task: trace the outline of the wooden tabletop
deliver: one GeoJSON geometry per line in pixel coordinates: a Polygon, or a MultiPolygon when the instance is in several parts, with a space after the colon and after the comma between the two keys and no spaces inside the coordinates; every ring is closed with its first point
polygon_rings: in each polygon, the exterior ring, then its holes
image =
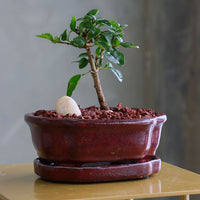
{"type": "Polygon", "coordinates": [[[0,200],[8,200],[56,200],[101,200],[105,199],[109,200],[130,199],[149,198],[171,196],[184,196],[190,194],[200,194],[200,175],[191,172],[166,163],[162,161],[162,170],[157,174],[152,176],[147,179],[139,180],[125,181],[104,183],[92,184],[79,184],[57,183],[44,181],[34,174],[33,169],[33,163],[22,164],[0,165],[0,200]]]}

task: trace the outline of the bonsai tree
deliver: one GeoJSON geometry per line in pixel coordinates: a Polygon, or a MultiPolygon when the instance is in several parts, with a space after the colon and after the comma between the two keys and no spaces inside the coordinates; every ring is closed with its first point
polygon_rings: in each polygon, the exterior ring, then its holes
{"type": "Polygon", "coordinates": [[[86,50],[78,56],[79,60],[77,61],[80,69],[85,69],[88,64],[90,65],[90,69],[87,72],[75,75],[69,80],[67,90],[67,96],[71,96],[78,83],[80,78],[90,73],[94,81],[94,85],[100,106],[101,109],[107,110],[108,108],[102,89],[99,77],[99,72],[102,70],[108,69],[112,71],[116,76],[121,83],[123,79],[122,73],[116,66],[124,66],[124,54],[117,49],[121,46],[127,48],[132,48],[130,47],[138,48],[138,46],[130,42],[125,42],[123,39],[123,31],[128,25],[121,25],[115,21],[97,17],[98,9],[93,9],[88,12],[84,17],[76,19],[76,16],[72,17],[70,25],[70,30],[65,29],[63,33],[59,36],[53,36],[49,33],[45,33],[37,36],[38,37],[47,39],[54,43],[65,44],[86,50]],[[104,58],[106,58],[108,62],[103,62],[104,58]],[[71,35],[75,35],[71,40],[71,35]]]}
{"type": "Polygon", "coordinates": [[[52,181],[59,181],[81,183],[85,183],[122,180],[144,178],[160,171],[161,161],[155,154],[157,148],[159,144],[161,129],[163,124],[166,120],[166,115],[149,109],[122,107],[121,103],[116,107],[108,107],[103,93],[99,78],[99,71],[109,69],[114,73],[120,82],[123,78],[119,68],[124,65],[124,54],[119,51],[119,47],[139,47],[129,42],[123,41],[123,30],[128,25],[121,25],[115,21],[97,17],[98,9],[93,9],[87,13],[84,17],[78,19],[72,17],[70,25],[70,30],[65,29],[60,36],[53,36],[49,33],[42,34],[36,36],[47,39],[54,43],[58,43],[76,47],[83,50],[78,57],[78,63],[80,70],[84,69],[84,72],[73,76],[68,82],[67,95],[63,96],[56,101],[55,110],[39,110],[33,113],[29,113],[25,114],[25,120],[30,128],[34,146],[38,154],[38,158],[34,160],[34,165],[35,173],[44,179],[52,181]],[[92,106],[85,108],[79,107],[75,101],[70,97],[77,85],[80,79],[88,74],[91,74],[99,101],[100,107],[92,106]],[[87,65],[91,66],[86,72],[87,65]],[[115,166],[111,163],[117,163],[115,166]]]}

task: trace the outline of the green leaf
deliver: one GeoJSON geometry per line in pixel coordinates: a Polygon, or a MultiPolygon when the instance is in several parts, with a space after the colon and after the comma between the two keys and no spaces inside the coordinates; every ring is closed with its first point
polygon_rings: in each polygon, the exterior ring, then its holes
{"type": "Polygon", "coordinates": [[[89,60],[84,57],[80,59],[79,62],[79,68],[82,69],[85,67],[86,67],[89,62],[89,60]]]}
{"type": "Polygon", "coordinates": [[[84,17],[80,17],[82,18],[78,18],[77,21],[81,21],[85,19],[84,17]]]}
{"type": "Polygon", "coordinates": [[[55,43],[59,43],[60,42],[60,38],[57,36],[55,36],[52,42],[55,43]]]}
{"type": "Polygon", "coordinates": [[[118,35],[117,38],[120,42],[123,42],[123,38],[118,35]]]}
{"type": "Polygon", "coordinates": [[[108,31],[105,31],[102,33],[106,40],[107,40],[109,47],[111,45],[112,37],[113,39],[113,34],[112,33],[108,31]]]}
{"type": "Polygon", "coordinates": [[[38,37],[50,40],[51,41],[53,41],[53,36],[49,33],[43,33],[45,34],[37,35],[35,36],[38,37]]]}
{"type": "Polygon", "coordinates": [[[111,47],[112,47],[111,44],[110,45],[104,35],[100,35],[99,39],[98,37],[96,41],[98,42],[97,46],[99,44],[102,46],[99,48],[103,47],[103,49],[107,50],[105,51],[110,51],[111,47]]]}
{"type": "Polygon", "coordinates": [[[79,57],[88,57],[88,54],[86,53],[82,53],[77,57],[81,58],[79,57]]]}
{"type": "Polygon", "coordinates": [[[83,21],[89,21],[93,23],[96,21],[96,16],[92,15],[85,15],[83,19],[83,21]]]}
{"type": "Polygon", "coordinates": [[[88,32],[88,37],[91,38],[96,38],[99,34],[100,36],[101,30],[98,28],[93,29],[95,30],[90,30],[89,34],[88,32]]]}
{"type": "Polygon", "coordinates": [[[80,23],[79,26],[81,29],[85,29],[83,28],[90,30],[94,30],[95,27],[94,26],[92,22],[90,21],[84,21],[80,23]]]}
{"type": "Polygon", "coordinates": [[[109,53],[116,59],[116,61],[117,59],[119,63],[117,64],[121,66],[124,65],[124,54],[123,53],[118,51],[115,49],[109,53]]]}
{"type": "Polygon", "coordinates": [[[129,26],[126,24],[122,25],[121,26],[122,30],[123,29],[129,26]]]}
{"type": "Polygon", "coordinates": [[[102,49],[105,51],[109,52],[111,47],[107,45],[109,44],[102,42],[95,42],[95,45],[97,45],[102,49]]]}
{"type": "Polygon", "coordinates": [[[120,45],[120,42],[117,38],[112,41],[112,45],[116,48],[120,45]]]}
{"type": "Polygon", "coordinates": [[[107,59],[115,64],[118,64],[120,66],[124,65],[124,54],[120,52],[115,49],[110,52],[104,52],[104,55],[107,59]]]}
{"type": "Polygon", "coordinates": [[[109,21],[112,26],[113,27],[118,30],[121,30],[121,27],[119,23],[113,20],[109,20],[109,21]]]}
{"type": "Polygon", "coordinates": [[[97,14],[99,10],[97,9],[93,9],[89,11],[86,15],[96,15],[97,14]]]}
{"type": "Polygon", "coordinates": [[[97,62],[97,66],[100,67],[102,66],[103,60],[102,58],[99,58],[97,62]]]}
{"type": "Polygon", "coordinates": [[[79,25],[79,29],[82,33],[84,30],[84,23],[82,21],[79,25]]]}
{"type": "Polygon", "coordinates": [[[76,75],[72,77],[71,78],[68,83],[67,94],[67,96],[72,96],[72,94],[76,87],[82,75],[81,74],[77,74],[79,75],[76,75]]]}
{"type": "Polygon", "coordinates": [[[79,36],[77,37],[76,37],[70,42],[73,46],[78,47],[83,47],[85,45],[85,41],[83,37],[79,36]]]}
{"type": "Polygon", "coordinates": [[[69,38],[72,32],[71,30],[67,36],[66,40],[69,42],[70,41],[69,38]]]}
{"type": "Polygon", "coordinates": [[[119,60],[115,58],[115,57],[110,54],[110,52],[104,52],[104,55],[107,59],[115,64],[118,64],[119,66],[119,60]]]}
{"type": "Polygon", "coordinates": [[[116,36],[117,35],[116,31],[112,29],[111,29],[106,30],[108,31],[114,35],[116,36]]]}
{"type": "Polygon", "coordinates": [[[96,55],[99,56],[100,56],[101,52],[101,48],[99,46],[96,50],[96,55]]]}
{"type": "Polygon", "coordinates": [[[105,66],[105,69],[109,69],[113,72],[120,82],[124,81],[123,80],[123,76],[120,70],[114,67],[113,66],[111,63],[107,63],[105,66]]]}
{"type": "Polygon", "coordinates": [[[134,43],[128,42],[121,42],[120,45],[126,48],[139,48],[139,46],[137,45],[132,44],[134,43]]]}
{"type": "Polygon", "coordinates": [[[101,26],[107,25],[107,26],[111,27],[112,26],[110,22],[109,21],[109,20],[101,18],[97,18],[96,20],[96,24],[100,25],[101,26]]]}
{"type": "Polygon", "coordinates": [[[122,38],[123,38],[123,31],[119,30],[121,31],[116,30],[112,28],[110,28],[107,30],[113,34],[113,35],[118,37],[118,36],[122,38]]]}
{"type": "Polygon", "coordinates": [[[70,26],[71,30],[75,32],[76,30],[76,19],[74,15],[71,20],[71,22],[70,26]]]}
{"type": "Polygon", "coordinates": [[[61,35],[61,39],[62,41],[66,41],[67,39],[67,29],[65,29],[63,33],[61,35]]]}

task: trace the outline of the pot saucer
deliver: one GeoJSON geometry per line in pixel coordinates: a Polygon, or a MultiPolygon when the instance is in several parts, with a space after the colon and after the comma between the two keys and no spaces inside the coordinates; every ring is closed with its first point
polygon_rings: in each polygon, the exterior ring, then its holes
{"type": "Polygon", "coordinates": [[[86,183],[98,182],[115,181],[123,180],[140,179],[149,177],[151,175],[159,172],[161,168],[161,159],[156,156],[147,157],[136,161],[128,161],[120,163],[121,162],[99,162],[93,163],[71,164],[60,164],[48,163],[38,158],[34,160],[34,167],[35,173],[45,180],[63,182],[86,183]]]}

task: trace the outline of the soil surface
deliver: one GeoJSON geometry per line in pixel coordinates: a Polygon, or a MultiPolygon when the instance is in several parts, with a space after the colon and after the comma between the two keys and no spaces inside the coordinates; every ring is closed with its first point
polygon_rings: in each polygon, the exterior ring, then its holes
{"type": "Polygon", "coordinates": [[[92,106],[87,108],[83,108],[79,107],[81,111],[82,115],[77,116],[76,114],[70,115],[68,114],[64,116],[56,113],[55,111],[49,110],[39,110],[34,113],[35,116],[44,117],[55,119],[79,119],[98,120],[117,120],[121,119],[125,120],[132,119],[150,118],[155,117],[160,115],[162,114],[150,109],[138,108],[134,108],[122,107],[121,103],[116,106],[118,107],[110,107],[109,110],[100,110],[100,108],[95,106],[92,106]]]}

